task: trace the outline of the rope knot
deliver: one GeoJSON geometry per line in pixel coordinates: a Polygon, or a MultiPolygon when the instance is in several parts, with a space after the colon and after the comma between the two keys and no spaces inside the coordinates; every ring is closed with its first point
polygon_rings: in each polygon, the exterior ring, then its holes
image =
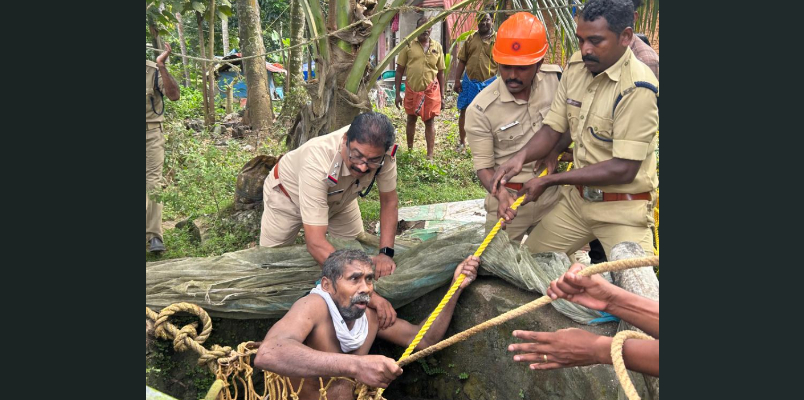
{"type": "Polygon", "coordinates": [[[197,322],[193,322],[193,323],[186,325],[176,332],[173,342],[176,351],[183,351],[189,349],[187,340],[194,340],[197,336],[197,322]]]}
{"type": "Polygon", "coordinates": [[[213,371],[217,360],[224,357],[228,356],[232,352],[232,348],[229,346],[225,346],[213,345],[210,350],[207,351],[199,357],[198,364],[203,365],[207,364],[213,371]]]}

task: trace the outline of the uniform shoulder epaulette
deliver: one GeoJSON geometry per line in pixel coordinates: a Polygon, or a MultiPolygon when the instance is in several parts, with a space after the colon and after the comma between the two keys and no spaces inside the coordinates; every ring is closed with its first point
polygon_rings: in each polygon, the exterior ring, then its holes
{"type": "Polygon", "coordinates": [[[568,66],[572,64],[581,63],[583,62],[582,55],[580,51],[576,51],[570,58],[568,62],[568,66]]]}
{"type": "Polygon", "coordinates": [[[655,94],[658,99],[659,93],[658,81],[652,71],[646,65],[641,62],[632,54],[631,59],[626,62],[627,66],[624,66],[623,72],[620,77],[620,92],[615,100],[614,106],[612,110],[612,117],[613,117],[617,107],[623,97],[639,89],[644,89],[649,90],[655,94]]]}
{"type": "Polygon", "coordinates": [[[561,66],[554,64],[543,64],[540,69],[541,72],[546,72],[559,73],[563,72],[561,66]]]}
{"type": "Polygon", "coordinates": [[[475,98],[469,107],[473,107],[482,112],[495,100],[499,97],[499,85],[502,79],[498,77],[497,79],[481,91],[475,98]]]}
{"type": "Polygon", "coordinates": [[[389,149],[386,153],[386,155],[391,156],[389,157],[395,158],[395,155],[398,149],[398,144],[394,143],[389,149]]]}

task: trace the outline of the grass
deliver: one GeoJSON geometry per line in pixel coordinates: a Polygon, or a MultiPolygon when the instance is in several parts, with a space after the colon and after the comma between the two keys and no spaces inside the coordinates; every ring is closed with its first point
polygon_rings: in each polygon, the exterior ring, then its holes
{"type": "MultiPolygon", "coordinates": [[[[207,131],[197,132],[185,128],[184,120],[190,118],[202,118],[200,105],[194,106],[202,97],[192,89],[182,88],[182,99],[177,102],[166,102],[164,187],[156,196],[164,203],[163,216],[164,240],[168,250],[158,257],[146,252],[146,262],[174,258],[211,256],[255,246],[259,239],[247,231],[224,223],[220,216],[230,213],[233,205],[236,177],[243,165],[258,154],[277,155],[287,152],[284,142],[284,128],[279,127],[268,137],[257,139],[254,135],[241,139],[233,139],[207,131]],[[187,231],[173,227],[175,223],[187,219],[194,221],[203,227],[203,241],[199,242],[187,231]]],[[[475,176],[470,152],[457,152],[458,132],[458,112],[454,107],[442,111],[442,115],[436,119],[436,137],[433,161],[428,161],[425,156],[424,124],[418,121],[413,151],[406,150],[405,119],[404,111],[390,107],[378,110],[391,118],[397,131],[396,143],[400,145],[397,157],[399,207],[405,207],[482,198],[486,193],[475,176]]],[[[367,197],[358,200],[366,229],[380,218],[379,196],[376,186],[367,197]]],[[[220,123],[223,118],[222,110],[217,119],[220,123]]]]}

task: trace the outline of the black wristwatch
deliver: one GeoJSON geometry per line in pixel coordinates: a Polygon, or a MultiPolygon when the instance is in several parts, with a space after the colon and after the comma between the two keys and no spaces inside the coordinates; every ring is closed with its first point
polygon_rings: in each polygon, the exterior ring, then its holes
{"type": "Polygon", "coordinates": [[[391,258],[395,257],[394,256],[394,249],[390,247],[384,247],[380,249],[379,248],[379,253],[382,254],[384,254],[391,258]]]}

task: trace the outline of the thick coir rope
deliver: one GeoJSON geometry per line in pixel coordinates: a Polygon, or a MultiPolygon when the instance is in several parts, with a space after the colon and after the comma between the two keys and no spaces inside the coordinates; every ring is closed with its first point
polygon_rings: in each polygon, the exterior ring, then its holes
{"type": "MultiPolygon", "coordinates": [[[[205,340],[211,330],[211,323],[208,316],[200,307],[187,303],[178,303],[163,309],[159,316],[146,307],[146,317],[159,322],[159,335],[168,339],[173,338],[175,348],[191,348],[203,355],[199,362],[220,366],[216,371],[216,379],[222,383],[217,386],[225,400],[237,398],[237,385],[233,385],[235,390],[234,397],[229,391],[228,377],[233,373],[246,389],[246,398],[250,400],[264,398],[265,394],[260,395],[255,393],[251,380],[252,369],[250,365],[250,356],[256,353],[255,342],[242,343],[236,352],[229,350],[230,357],[217,356],[220,352],[207,351],[193,339],[200,337],[205,340]],[[195,324],[186,326],[180,330],[162,318],[162,314],[171,315],[178,310],[197,313],[206,327],[200,336],[195,336],[195,324]],[[213,357],[212,361],[201,361],[213,357]],[[242,372],[245,377],[239,377],[242,372]]],[[[551,297],[544,296],[531,302],[455,335],[409,356],[401,357],[397,364],[403,366],[464,340],[478,333],[530,312],[551,302],[551,297]]],[[[579,271],[580,276],[589,276],[604,272],[618,271],[633,268],[659,265],[659,256],[652,256],[597,264],[579,271]]],[[[617,375],[630,400],[639,399],[630,381],[622,359],[622,342],[629,337],[645,338],[650,339],[647,335],[634,336],[621,332],[614,340],[612,346],[612,357],[617,375]]],[[[297,390],[293,390],[290,379],[265,371],[266,391],[271,394],[271,399],[288,399],[288,394],[293,399],[297,399],[303,380],[297,390]]],[[[358,383],[355,391],[359,400],[382,399],[383,388],[374,393],[366,386],[358,383]]],[[[320,399],[326,399],[326,390],[335,379],[344,379],[355,382],[347,378],[331,378],[325,386],[320,378],[320,399]]]]}
{"type": "MultiPolygon", "coordinates": [[[[270,399],[297,400],[304,383],[304,378],[300,382],[298,388],[294,389],[290,379],[268,371],[264,371],[264,393],[256,393],[252,380],[253,368],[250,364],[251,355],[257,354],[259,342],[244,342],[237,346],[237,352],[228,347],[214,345],[210,351],[201,345],[210,335],[212,328],[211,320],[206,311],[192,303],[176,303],[162,309],[159,314],[146,307],[146,319],[154,322],[154,336],[173,341],[175,351],[184,351],[191,349],[200,355],[199,365],[207,365],[216,378],[205,397],[204,400],[233,400],[239,398],[239,385],[244,388],[243,399],[248,400],[262,400],[268,395],[270,399]],[[167,319],[178,312],[184,312],[195,315],[201,320],[203,327],[201,334],[197,333],[198,323],[194,322],[179,329],[167,319]]],[[[358,400],[379,400],[383,398],[377,394],[376,390],[347,377],[332,377],[324,384],[323,378],[319,378],[319,400],[327,400],[327,391],[332,383],[338,379],[347,380],[356,386],[354,390],[358,400]]]]}
{"type": "Polygon", "coordinates": [[[641,400],[630,378],[623,359],[623,348],[625,340],[630,338],[634,339],[655,340],[650,336],[643,333],[631,330],[618,332],[612,340],[611,355],[614,369],[620,383],[623,388],[625,393],[629,400],[641,400]]]}

